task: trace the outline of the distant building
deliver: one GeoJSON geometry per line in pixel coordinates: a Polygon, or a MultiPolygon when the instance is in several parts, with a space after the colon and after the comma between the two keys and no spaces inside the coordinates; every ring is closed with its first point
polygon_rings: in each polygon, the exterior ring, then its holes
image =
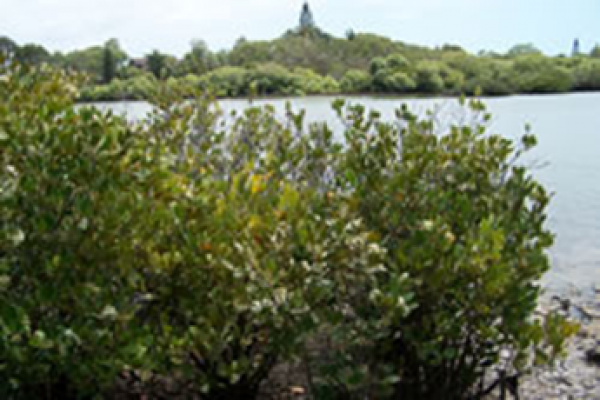
{"type": "Polygon", "coordinates": [[[140,69],[147,70],[148,69],[148,65],[147,58],[143,57],[145,58],[133,58],[129,61],[129,65],[132,67],[135,67],[140,69]]]}
{"type": "Polygon", "coordinates": [[[572,53],[573,56],[576,56],[580,54],[580,43],[579,39],[575,39],[573,46],[572,53]]]}
{"type": "Polygon", "coordinates": [[[313,15],[307,2],[305,2],[303,6],[300,18],[300,28],[303,29],[307,29],[314,28],[315,26],[315,22],[313,16],[313,15]]]}

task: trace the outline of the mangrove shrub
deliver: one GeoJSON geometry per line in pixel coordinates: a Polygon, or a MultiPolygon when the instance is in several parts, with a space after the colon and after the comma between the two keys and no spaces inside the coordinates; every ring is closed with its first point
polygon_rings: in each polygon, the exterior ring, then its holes
{"type": "MultiPolygon", "coordinates": [[[[240,95],[253,80],[255,88],[269,93],[275,83],[302,90],[294,76],[312,74],[262,65],[251,72],[230,66],[212,71],[204,83],[192,76],[154,83],[152,113],[137,123],[74,102],[78,78],[44,67],[35,70],[10,64],[0,71],[0,396],[10,399],[112,398],[118,395],[212,399],[254,399],[268,385],[272,370],[281,363],[302,359],[311,396],[322,398],[458,399],[484,396],[478,384],[493,373],[501,351],[510,351],[509,369],[520,373],[536,362],[547,363],[557,356],[572,327],[556,317],[534,318],[533,312],[541,290],[538,282],[548,267],[546,252],[553,238],[545,226],[548,193],[517,160],[536,143],[528,134],[519,143],[486,132],[484,107],[476,100],[463,110],[471,124],[450,124],[443,132],[432,117],[421,119],[400,108],[394,122],[383,122],[377,112],[335,102],[344,130],[334,133],[326,124],[304,124],[304,113],[287,109],[283,119],[270,107],[252,107],[239,114],[223,115],[198,86],[217,83],[227,95],[240,95]],[[319,358],[307,353],[317,342],[319,358]]],[[[412,74],[399,56],[380,63],[402,74],[412,74]]],[[[419,75],[437,86],[445,73],[422,69],[419,75]]],[[[364,82],[367,78],[356,74],[347,81],[364,82]]],[[[152,80],[148,75],[131,79],[152,80]]]]}

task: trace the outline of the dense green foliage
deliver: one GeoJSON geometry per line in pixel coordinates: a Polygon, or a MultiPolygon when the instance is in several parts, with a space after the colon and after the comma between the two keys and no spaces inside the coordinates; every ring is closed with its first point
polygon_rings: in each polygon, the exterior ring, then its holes
{"type": "Polygon", "coordinates": [[[45,69],[30,73],[17,69],[0,76],[0,194],[0,274],[2,278],[0,297],[0,397],[41,398],[46,391],[51,399],[61,394],[65,398],[91,396],[114,382],[115,376],[127,365],[136,366],[142,355],[143,332],[131,323],[136,307],[133,301],[136,287],[131,262],[136,256],[131,241],[121,240],[135,235],[130,220],[141,205],[136,195],[143,186],[144,176],[137,176],[132,168],[140,155],[134,132],[127,129],[124,121],[91,109],[74,111],[72,101],[76,88],[59,74],[45,69]]]}
{"type": "Polygon", "coordinates": [[[136,79],[150,72],[156,79],[176,81],[191,86],[188,90],[192,93],[199,88],[210,89],[218,96],[332,94],[330,93],[455,95],[481,93],[485,95],[502,95],[516,93],[557,93],[578,90],[598,90],[600,79],[595,72],[600,68],[600,53],[597,46],[587,55],[548,57],[530,44],[517,45],[504,54],[490,53],[470,54],[459,47],[448,45],[434,49],[410,45],[372,34],[353,33],[345,38],[336,38],[316,28],[290,30],[281,37],[270,41],[249,41],[241,38],[230,51],[211,52],[204,42],[197,40],[193,41],[189,52],[179,58],[155,50],[142,59],[130,59],[114,38],[103,45],[64,54],[59,53],[51,54],[41,46],[28,44],[20,46],[8,38],[0,38],[0,52],[19,62],[37,65],[45,63],[86,73],[90,79],[81,94],[81,100],[150,99],[151,93],[147,90],[140,90],[140,86],[147,87],[147,77],[136,79]]]}
{"type": "MultiPolygon", "coordinates": [[[[510,363],[518,370],[533,361],[546,362],[560,346],[540,347],[545,333],[551,335],[550,343],[559,344],[561,335],[550,332],[543,322],[530,320],[539,292],[535,282],[548,267],[544,249],[552,244],[552,235],[543,227],[546,217],[543,211],[550,199],[545,191],[524,168],[510,161],[535,145],[535,137],[526,134],[520,144],[494,135],[484,135],[485,123],[489,118],[480,102],[473,101],[470,106],[470,125],[452,126],[444,136],[436,135],[434,122],[417,120],[405,109],[397,111],[404,128],[400,130],[381,122],[377,114],[366,116],[361,106],[346,107],[340,100],[336,105],[339,115],[351,127],[344,136],[348,149],[342,162],[343,188],[350,191],[366,227],[375,233],[386,250],[391,276],[405,275],[407,279],[401,285],[392,280],[378,288],[382,297],[398,291],[410,292],[409,315],[384,316],[387,326],[374,332],[369,364],[360,364],[366,355],[361,351],[346,359],[349,365],[360,366],[356,374],[367,382],[385,366],[394,384],[391,389],[393,399],[462,399],[481,378],[487,366],[497,362],[500,349],[512,349],[510,363]]],[[[362,319],[383,318],[374,310],[370,310],[362,319]]],[[[393,307],[402,307],[404,299],[388,299],[393,307]]],[[[481,393],[472,392],[476,399],[481,393]]]]}
{"type": "MultiPolygon", "coordinates": [[[[301,356],[314,367],[310,390],[320,398],[457,399],[480,396],[476,384],[497,361],[501,350],[511,350],[510,367],[522,372],[535,361],[547,362],[558,354],[571,327],[556,317],[534,318],[533,310],[540,292],[537,282],[549,266],[545,253],[553,238],[544,226],[548,195],[518,162],[518,156],[534,145],[534,138],[526,135],[520,145],[484,131],[486,116],[480,103],[471,103],[471,125],[455,125],[447,132],[436,132],[432,120],[420,120],[401,109],[394,124],[382,122],[376,113],[338,103],[334,104],[346,127],[342,144],[326,125],[304,126],[303,115],[288,110],[288,119],[280,123],[272,108],[253,108],[224,120],[216,105],[201,96],[189,102],[189,87],[157,81],[151,96],[156,108],[144,121],[134,124],[91,107],[75,107],[76,81],[61,71],[13,66],[0,73],[0,383],[0,396],[7,399],[112,397],[124,392],[157,398],[254,399],[275,365],[301,356]],[[324,335],[332,345],[314,360],[304,356],[307,343],[324,335]]],[[[285,69],[257,69],[255,77],[283,74],[285,69]]],[[[385,60],[385,67],[401,68],[404,60],[385,60]]]]}

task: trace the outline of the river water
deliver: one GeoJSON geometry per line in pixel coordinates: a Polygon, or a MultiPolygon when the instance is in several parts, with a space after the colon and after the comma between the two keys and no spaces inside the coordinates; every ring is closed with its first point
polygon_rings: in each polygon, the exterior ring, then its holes
{"type": "MultiPolygon", "coordinates": [[[[537,137],[539,145],[528,157],[528,161],[536,165],[532,173],[554,194],[550,207],[548,225],[556,234],[555,244],[550,252],[552,268],[545,278],[545,284],[552,289],[562,290],[572,285],[585,289],[600,282],[600,92],[578,94],[533,96],[515,96],[483,100],[493,117],[490,123],[490,131],[515,139],[525,133],[525,126],[529,124],[537,137]]],[[[358,97],[347,97],[348,102],[361,104],[370,109],[375,109],[382,113],[384,119],[393,119],[394,110],[404,103],[414,112],[422,114],[431,109],[437,110],[437,115],[451,119],[459,114],[457,101],[452,99],[421,99],[358,97]]],[[[282,115],[288,100],[295,110],[306,109],[308,122],[328,122],[334,129],[342,127],[329,106],[335,98],[323,96],[302,98],[258,100],[254,104],[272,104],[282,115]]],[[[134,119],[142,117],[151,109],[148,104],[141,102],[122,102],[118,103],[101,103],[98,107],[111,109],[117,113],[124,113],[134,119]]],[[[219,104],[224,111],[241,110],[250,104],[245,100],[223,100],[219,104]]]]}

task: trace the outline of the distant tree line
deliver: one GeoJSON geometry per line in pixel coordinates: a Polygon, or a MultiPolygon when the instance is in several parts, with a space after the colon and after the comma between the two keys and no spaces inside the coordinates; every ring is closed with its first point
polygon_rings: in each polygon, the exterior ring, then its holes
{"type": "Polygon", "coordinates": [[[87,84],[82,88],[81,100],[148,99],[159,80],[191,91],[199,87],[204,88],[221,97],[256,95],[293,95],[342,93],[353,94],[387,94],[392,95],[415,94],[448,95],[480,93],[484,95],[504,95],[516,93],[552,93],[589,90],[600,90],[600,46],[596,46],[587,54],[582,53],[566,56],[549,57],[530,44],[516,45],[506,53],[484,52],[474,55],[455,45],[446,45],[435,49],[411,45],[373,34],[356,33],[350,29],[345,38],[336,38],[316,28],[285,32],[280,38],[269,41],[250,41],[240,38],[231,50],[214,52],[201,40],[192,41],[190,50],[180,58],[156,50],[142,58],[130,57],[114,38],[104,44],[66,53],[52,52],[37,44],[19,45],[7,37],[0,37],[0,53],[5,59],[35,65],[46,63],[62,68],[82,72],[88,76],[87,84]]]}

